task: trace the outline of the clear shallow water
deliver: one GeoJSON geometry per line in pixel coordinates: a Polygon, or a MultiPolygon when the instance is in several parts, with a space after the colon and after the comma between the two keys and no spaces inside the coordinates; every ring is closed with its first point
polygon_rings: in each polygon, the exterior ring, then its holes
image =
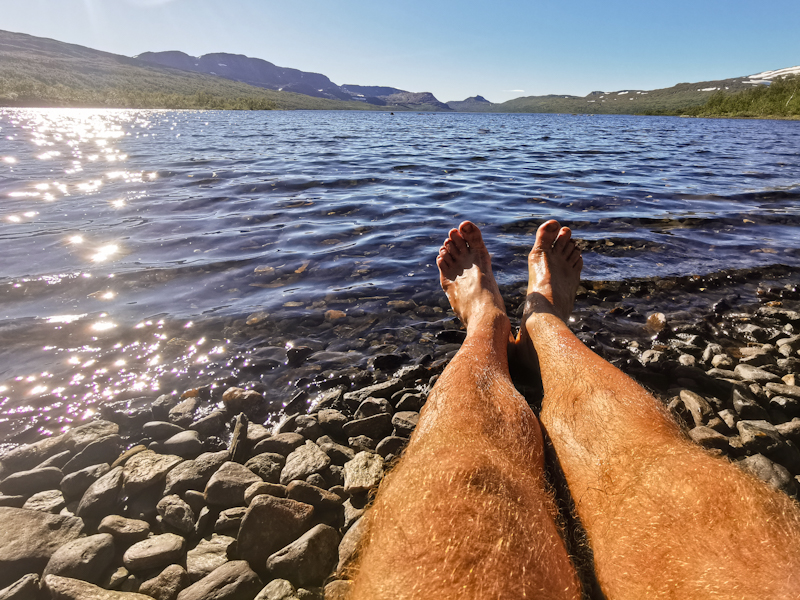
{"type": "Polygon", "coordinates": [[[437,330],[454,325],[439,291],[433,259],[448,229],[467,217],[484,227],[500,285],[521,283],[534,229],[548,217],[572,226],[585,246],[585,278],[606,280],[712,272],[727,268],[800,263],[800,122],[707,120],[614,116],[426,114],[406,113],[121,111],[0,109],[0,335],[0,441],[54,431],[96,412],[101,403],[125,398],[139,401],[229,375],[267,385],[278,406],[304,385],[383,353],[406,352],[411,360],[431,351],[437,330]],[[315,353],[299,368],[286,365],[286,345],[309,345],[315,353]]]}

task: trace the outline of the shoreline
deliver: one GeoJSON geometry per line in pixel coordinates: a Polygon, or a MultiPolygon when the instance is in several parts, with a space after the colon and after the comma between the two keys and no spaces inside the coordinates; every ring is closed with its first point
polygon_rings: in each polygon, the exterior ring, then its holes
{"type": "MultiPolygon", "coordinates": [[[[347,588],[347,566],[360,534],[359,521],[383,475],[405,446],[432,385],[463,339],[462,329],[441,329],[436,337],[439,347],[414,364],[373,370],[358,384],[347,377],[330,382],[330,387],[295,397],[285,408],[286,417],[273,427],[268,418],[268,403],[260,393],[231,384],[224,391],[205,386],[158,398],[148,406],[125,409],[117,403],[101,412],[101,420],[90,421],[62,435],[19,447],[0,457],[0,509],[11,525],[0,537],[0,563],[7,574],[0,584],[33,593],[43,579],[51,593],[98,593],[94,585],[118,591],[147,592],[170,584],[186,590],[180,599],[200,597],[233,578],[255,594],[264,587],[291,589],[298,598],[340,598],[347,588]],[[252,537],[253,523],[268,523],[280,508],[291,508],[293,528],[278,548],[252,537]],[[49,546],[31,558],[30,544],[15,547],[8,540],[17,531],[39,531],[49,546]],[[94,561],[91,572],[77,568],[75,553],[89,545],[94,561]],[[319,542],[315,555],[307,550],[319,542]]],[[[663,280],[583,281],[570,326],[588,346],[648,388],[677,419],[691,438],[711,453],[726,457],[795,499],[800,486],[800,290],[791,267],[775,266],[663,280]]],[[[524,287],[515,284],[502,289],[513,325],[518,319],[524,287]]],[[[538,390],[521,389],[535,410],[538,390]]],[[[591,573],[584,572],[589,590],[591,573]]]]}

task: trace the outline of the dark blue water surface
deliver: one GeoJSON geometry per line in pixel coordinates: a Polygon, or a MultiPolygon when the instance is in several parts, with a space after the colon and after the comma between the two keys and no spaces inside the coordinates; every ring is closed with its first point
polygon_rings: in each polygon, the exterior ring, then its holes
{"type": "Polygon", "coordinates": [[[574,228],[585,249],[585,278],[606,280],[699,273],[772,264],[800,265],[800,122],[712,120],[618,116],[323,112],[263,112],[0,109],[0,335],[0,440],[19,440],[27,432],[51,433],[94,414],[104,401],[149,398],[229,375],[261,381],[278,400],[291,396],[302,382],[354,366],[367,366],[371,355],[403,352],[412,360],[430,350],[438,330],[453,323],[438,287],[434,258],[447,230],[467,218],[483,227],[501,286],[525,281],[525,259],[538,223],[553,217],[574,228]],[[308,345],[314,352],[300,369],[286,366],[286,345],[308,345]]]}

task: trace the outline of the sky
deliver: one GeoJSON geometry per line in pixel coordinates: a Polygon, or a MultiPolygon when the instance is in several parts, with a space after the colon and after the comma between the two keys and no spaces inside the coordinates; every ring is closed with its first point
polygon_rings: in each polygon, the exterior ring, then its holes
{"type": "Polygon", "coordinates": [[[213,52],[227,52],[265,59],[277,65],[325,74],[336,84],[383,85],[415,92],[431,92],[441,101],[461,100],[479,93],[494,103],[522,96],[553,94],[585,95],[595,90],[656,89],[684,82],[699,82],[753,74],[800,64],[800,0],[676,0],[657,2],[645,0],[457,0],[223,0],[0,0],[0,29],[51,38],[132,57],[146,51],[179,50],[195,56],[213,52]]]}

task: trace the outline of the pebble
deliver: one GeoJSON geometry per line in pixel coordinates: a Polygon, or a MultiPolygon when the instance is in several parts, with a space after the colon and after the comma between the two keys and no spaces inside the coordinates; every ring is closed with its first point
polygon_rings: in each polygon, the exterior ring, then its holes
{"type": "Polygon", "coordinates": [[[72,499],[81,497],[91,484],[110,471],[110,464],[104,463],[86,467],[82,469],[65,476],[60,482],[59,487],[66,498],[72,499]]]}
{"type": "Polygon", "coordinates": [[[259,483],[263,481],[260,477],[244,466],[234,462],[225,462],[210,478],[204,492],[205,501],[210,505],[225,508],[237,506],[244,506],[244,492],[252,483],[259,483]]]}
{"type": "Polygon", "coordinates": [[[63,495],[60,490],[47,490],[31,495],[25,502],[22,508],[30,510],[37,510],[52,513],[58,513],[67,506],[63,495]]]}
{"type": "Polygon", "coordinates": [[[313,473],[317,473],[321,471],[331,464],[331,458],[324,452],[314,442],[307,440],[304,445],[297,448],[288,455],[280,476],[280,483],[284,485],[295,479],[304,479],[313,473]]]}
{"type": "Polygon", "coordinates": [[[361,451],[351,460],[344,465],[344,485],[345,491],[349,494],[354,494],[367,491],[377,486],[383,477],[384,469],[384,459],[379,455],[371,452],[361,451]]]}
{"type": "Polygon", "coordinates": [[[146,450],[133,455],[125,464],[123,474],[123,492],[127,495],[134,495],[149,487],[154,486],[164,481],[168,472],[183,460],[179,456],[158,454],[150,450],[146,450]]]}
{"type": "Polygon", "coordinates": [[[215,533],[209,537],[200,540],[196,547],[187,552],[186,565],[189,578],[191,582],[195,582],[201,579],[228,561],[228,549],[236,542],[236,538],[226,535],[220,535],[215,533]]]}
{"type": "Polygon", "coordinates": [[[153,600],[151,596],[136,593],[106,590],[90,583],[81,580],[53,575],[50,575],[44,579],[44,586],[49,592],[52,599],[65,600],[153,600]]]}
{"type": "Polygon", "coordinates": [[[145,521],[127,518],[117,515],[109,515],[102,520],[98,527],[98,532],[111,534],[120,545],[126,547],[143,540],[147,538],[150,533],[150,525],[145,521]]]}
{"type": "Polygon", "coordinates": [[[320,585],[336,564],[338,559],[339,534],[334,528],[324,524],[319,524],[314,527],[297,539],[269,557],[266,562],[267,569],[273,577],[286,579],[299,586],[307,586],[320,585]]]}
{"type": "Polygon", "coordinates": [[[259,577],[250,567],[246,561],[240,560],[233,560],[225,563],[198,581],[181,591],[177,600],[236,600],[250,598],[254,598],[263,586],[259,577]]]}
{"type": "Polygon", "coordinates": [[[161,499],[156,506],[157,511],[162,518],[164,522],[184,534],[191,534],[194,530],[195,516],[191,507],[182,499],[177,495],[169,495],[161,499]]]}
{"type": "Polygon", "coordinates": [[[252,457],[245,463],[245,467],[249,469],[255,474],[259,476],[265,482],[277,484],[280,480],[281,472],[287,460],[281,454],[265,452],[252,457]]]}
{"type": "Polygon", "coordinates": [[[189,585],[189,577],[185,569],[181,565],[174,564],[168,566],[155,577],[145,581],[139,586],[139,592],[146,595],[151,596],[156,600],[176,600],[180,591],[189,585]]]}
{"type": "Polygon", "coordinates": [[[278,498],[268,495],[258,495],[252,500],[242,521],[237,538],[237,557],[248,561],[260,569],[268,557],[296,539],[309,528],[314,510],[311,505],[284,498],[278,498]]]}
{"type": "Polygon", "coordinates": [[[123,562],[126,568],[133,572],[141,572],[164,567],[173,563],[180,562],[184,555],[185,541],[182,537],[171,533],[164,533],[146,539],[136,543],[126,550],[123,556],[123,562]]]}
{"type": "Polygon", "coordinates": [[[113,537],[106,533],[100,533],[95,535],[79,538],[63,545],[51,556],[41,577],[45,578],[49,575],[54,575],[79,579],[95,584],[99,583],[105,569],[110,566],[114,558],[115,546],[113,537]]]}

